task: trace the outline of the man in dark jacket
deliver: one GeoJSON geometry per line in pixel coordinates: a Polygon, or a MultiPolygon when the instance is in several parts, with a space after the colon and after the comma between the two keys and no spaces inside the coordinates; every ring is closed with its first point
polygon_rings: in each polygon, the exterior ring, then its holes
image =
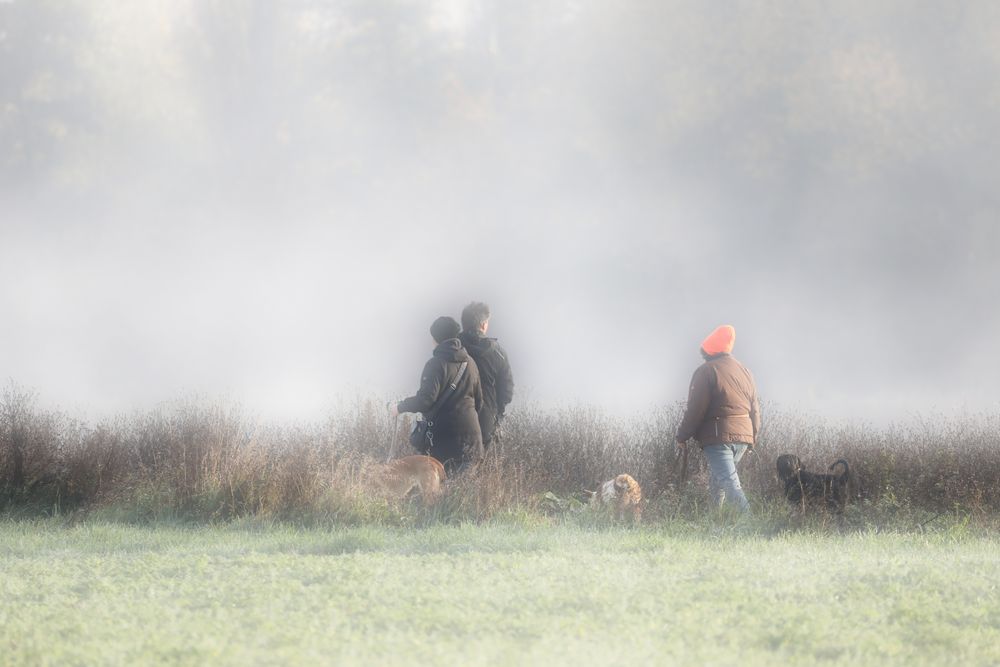
{"type": "Polygon", "coordinates": [[[755,383],[751,372],[731,355],[735,339],[735,329],[728,324],[715,329],[702,343],[701,352],[705,361],[695,372],[692,378],[686,410],[676,436],[677,446],[682,449],[690,438],[696,437],[710,466],[710,490],[714,502],[721,506],[724,501],[735,503],[742,512],[750,507],[742,490],[736,467],[746,450],[753,446],[760,429],[760,410],[755,383]]]}
{"type": "Polygon", "coordinates": [[[473,302],[464,308],[461,316],[463,332],[460,336],[461,342],[477,364],[483,388],[483,406],[479,412],[479,420],[484,447],[488,447],[493,440],[497,427],[513,397],[513,382],[511,370],[507,355],[496,339],[486,337],[490,319],[490,311],[487,303],[473,302]]]}
{"type": "Polygon", "coordinates": [[[436,404],[439,398],[457,378],[462,363],[467,363],[465,371],[457,383],[455,391],[444,402],[433,419],[433,444],[430,450],[422,453],[432,456],[444,464],[449,474],[466,464],[476,462],[481,458],[483,450],[482,439],[477,412],[483,407],[483,395],[477,366],[458,339],[460,331],[458,323],[452,317],[439,317],[432,325],[430,330],[435,346],[432,358],[425,365],[422,373],[420,388],[415,395],[405,399],[392,408],[393,415],[405,412],[426,413],[436,404]]]}

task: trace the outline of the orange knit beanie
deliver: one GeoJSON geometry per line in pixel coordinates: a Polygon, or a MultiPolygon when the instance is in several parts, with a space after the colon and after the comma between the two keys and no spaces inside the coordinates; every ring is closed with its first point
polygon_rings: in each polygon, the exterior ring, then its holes
{"type": "Polygon", "coordinates": [[[734,327],[730,325],[722,325],[715,329],[701,344],[701,348],[704,353],[709,356],[714,356],[723,353],[731,353],[734,345],[736,333],[734,327]]]}

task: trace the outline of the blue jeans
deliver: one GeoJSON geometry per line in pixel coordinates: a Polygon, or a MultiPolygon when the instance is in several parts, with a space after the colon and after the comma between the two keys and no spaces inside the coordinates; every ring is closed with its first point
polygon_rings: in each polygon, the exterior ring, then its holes
{"type": "Polygon", "coordinates": [[[702,450],[708,462],[710,470],[710,480],[709,491],[712,502],[720,508],[725,500],[735,504],[741,512],[746,512],[749,508],[749,504],[742,490],[736,467],[749,445],[742,443],[705,445],[702,450]]]}

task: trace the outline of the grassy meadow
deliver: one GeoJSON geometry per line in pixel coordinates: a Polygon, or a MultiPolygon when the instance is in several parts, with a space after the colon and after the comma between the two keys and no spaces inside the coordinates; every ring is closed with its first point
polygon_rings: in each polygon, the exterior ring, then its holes
{"type": "Polygon", "coordinates": [[[49,521],[0,521],[0,654],[4,665],[185,664],[241,665],[254,664],[514,665],[701,664],[725,665],[824,664],[930,665],[1000,663],[1000,541],[955,524],[932,533],[773,531],[761,522],[676,523],[656,528],[626,528],[610,525],[486,523],[397,528],[375,526],[314,528],[239,523],[216,526],[130,526],[91,521],[76,525],[49,521]]]}

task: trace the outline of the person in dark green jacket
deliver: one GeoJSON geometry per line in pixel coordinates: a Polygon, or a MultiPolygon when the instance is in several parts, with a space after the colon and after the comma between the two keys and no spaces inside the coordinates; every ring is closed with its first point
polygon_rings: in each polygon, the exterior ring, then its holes
{"type": "Polygon", "coordinates": [[[507,407],[513,398],[514,384],[509,360],[506,352],[495,339],[486,337],[491,317],[489,305],[479,302],[473,302],[463,309],[461,317],[463,330],[459,337],[463,345],[475,361],[479,371],[483,393],[483,404],[478,413],[484,448],[489,448],[507,407]]]}
{"type": "Polygon", "coordinates": [[[442,461],[449,474],[463,466],[482,459],[483,446],[478,414],[483,405],[483,395],[478,368],[458,338],[460,331],[458,323],[452,317],[439,317],[429,329],[435,345],[431,359],[426,362],[421,376],[420,387],[416,393],[393,406],[392,413],[427,413],[450,384],[456,380],[462,363],[467,363],[465,372],[457,382],[455,390],[438,411],[433,420],[433,443],[429,450],[420,452],[442,461]]]}

